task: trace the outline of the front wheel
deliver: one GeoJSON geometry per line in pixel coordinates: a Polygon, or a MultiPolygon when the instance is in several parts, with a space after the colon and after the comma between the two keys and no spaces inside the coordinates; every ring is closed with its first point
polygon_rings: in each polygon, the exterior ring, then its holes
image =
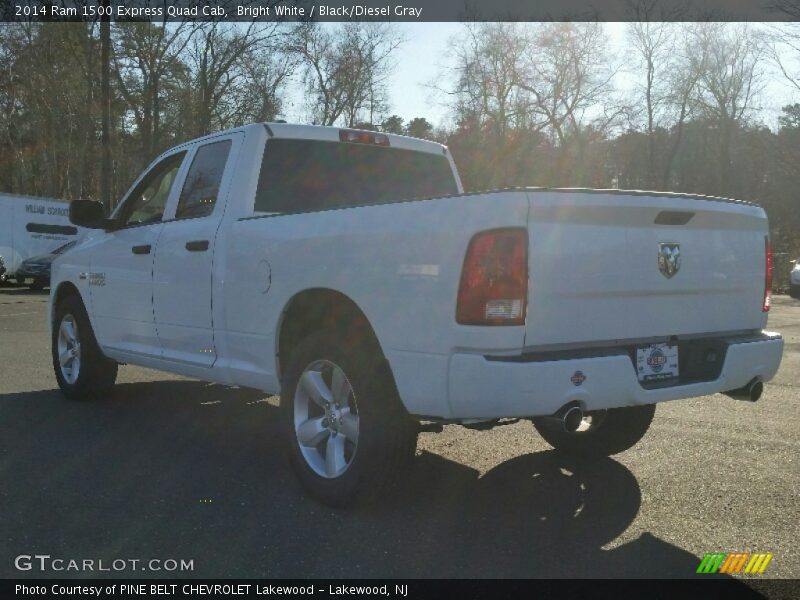
{"type": "Polygon", "coordinates": [[[59,387],[69,399],[95,399],[103,396],[111,390],[117,377],[118,364],[103,355],[97,343],[83,303],[78,296],[69,296],[57,304],[53,325],[52,338],[52,355],[54,370],[59,387]]]}
{"type": "Polygon", "coordinates": [[[544,420],[533,419],[534,426],[540,435],[555,449],[568,454],[584,457],[602,457],[620,453],[633,447],[647,432],[655,413],[655,404],[586,412],[576,432],[566,432],[555,429],[544,420]]]}
{"type": "Polygon", "coordinates": [[[372,344],[350,348],[341,340],[345,337],[332,331],[322,331],[312,334],[300,343],[290,355],[282,385],[281,403],[285,436],[289,449],[290,462],[301,483],[312,495],[325,504],[341,507],[371,500],[394,481],[415,451],[417,428],[402,406],[380,350],[372,344]]]}

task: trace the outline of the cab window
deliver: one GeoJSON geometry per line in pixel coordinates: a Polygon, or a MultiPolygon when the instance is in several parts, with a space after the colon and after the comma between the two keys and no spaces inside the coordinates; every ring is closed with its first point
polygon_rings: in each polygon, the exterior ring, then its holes
{"type": "Polygon", "coordinates": [[[211,214],[216,203],[223,174],[231,146],[231,140],[225,140],[204,145],[197,150],[183,187],[175,215],[175,219],[204,217],[211,214]]]}
{"type": "Polygon", "coordinates": [[[133,191],[123,207],[119,221],[122,226],[134,226],[158,222],[162,220],[166,204],[176,177],[186,153],[183,152],[170,156],[154,167],[133,191]]]}

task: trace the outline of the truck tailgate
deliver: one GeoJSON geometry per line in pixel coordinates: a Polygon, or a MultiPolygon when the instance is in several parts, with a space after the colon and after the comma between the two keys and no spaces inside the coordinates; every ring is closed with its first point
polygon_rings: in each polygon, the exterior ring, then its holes
{"type": "Polygon", "coordinates": [[[608,342],[761,329],[767,320],[762,310],[765,276],[765,240],[769,228],[762,208],[745,203],[667,195],[569,190],[529,190],[529,284],[525,347],[608,342]],[[668,256],[659,263],[660,251],[668,256]]]}

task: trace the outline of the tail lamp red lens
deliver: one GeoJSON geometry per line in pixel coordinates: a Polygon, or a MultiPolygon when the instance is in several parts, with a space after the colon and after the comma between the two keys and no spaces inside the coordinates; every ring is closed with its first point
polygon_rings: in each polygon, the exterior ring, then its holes
{"type": "Polygon", "coordinates": [[[456,319],[459,324],[470,325],[524,325],[527,306],[528,263],[528,239],[527,230],[523,228],[504,228],[479,232],[471,240],[465,257],[458,294],[456,319]]]}
{"type": "Polygon", "coordinates": [[[771,296],[773,277],[774,264],[773,257],[773,253],[768,235],[765,239],[765,281],[762,311],[767,313],[770,309],[771,303],[771,296]]]}

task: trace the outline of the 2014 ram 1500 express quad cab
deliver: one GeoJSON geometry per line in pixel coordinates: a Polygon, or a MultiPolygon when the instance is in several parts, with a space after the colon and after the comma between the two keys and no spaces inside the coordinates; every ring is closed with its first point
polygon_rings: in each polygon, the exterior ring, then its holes
{"type": "Polygon", "coordinates": [[[343,129],[283,124],[255,124],[189,142],[164,153],[143,173],[109,219],[97,203],[76,200],[70,208],[74,223],[95,229],[53,267],[50,303],[53,363],[59,386],[69,398],[100,397],[114,384],[118,363],[131,363],[210,381],[280,393],[287,448],[300,481],[319,499],[338,506],[372,496],[414,452],[417,434],[451,422],[484,429],[505,418],[529,418],[543,437],[558,450],[587,455],[609,455],[630,448],[646,433],[658,402],[722,392],[755,401],[780,364],[783,342],[779,335],[765,332],[772,266],[766,215],[760,207],[744,202],[677,194],[561,189],[516,189],[464,195],[451,155],[442,145],[404,137],[343,129]]]}

